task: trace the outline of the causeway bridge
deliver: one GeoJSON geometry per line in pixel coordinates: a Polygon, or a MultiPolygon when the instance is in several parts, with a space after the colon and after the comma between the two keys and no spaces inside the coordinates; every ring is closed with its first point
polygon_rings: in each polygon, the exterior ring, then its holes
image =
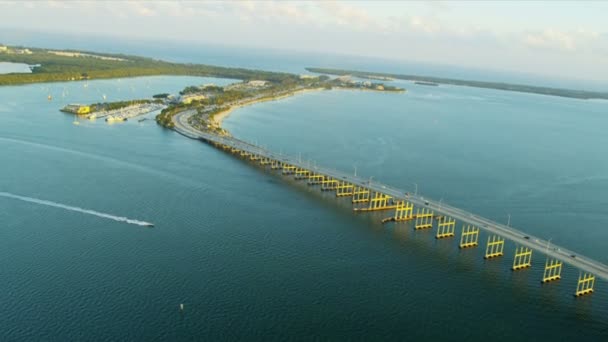
{"type": "Polygon", "coordinates": [[[174,116],[175,131],[187,137],[203,141],[228,152],[300,180],[305,181],[312,186],[319,186],[321,190],[335,192],[337,197],[350,197],[356,212],[389,211],[392,215],[383,220],[396,222],[413,221],[415,229],[432,229],[436,226],[436,238],[440,239],[456,237],[456,221],[462,225],[459,248],[473,248],[479,246],[480,229],[487,233],[485,259],[491,259],[505,256],[505,241],[509,240],[517,246],[514,252],[512,270],[515,271],[531,267],[533,253],[538,253],[546,257],[543,275],[540,281],[545,283],[561,279],[562,267],[567,264],[580,270],[576,288],[573,293],[576,297],[593,293],[596,277],[608,282],[608,266],[602,263],[513,228],[449,205],[421,197],[390,186],[332,169],[303,162],[297,158],[274,152],[256,145],[235,138],[197,130],[191,127],[187,120],[194,112],[184,111],[174,116]]]}

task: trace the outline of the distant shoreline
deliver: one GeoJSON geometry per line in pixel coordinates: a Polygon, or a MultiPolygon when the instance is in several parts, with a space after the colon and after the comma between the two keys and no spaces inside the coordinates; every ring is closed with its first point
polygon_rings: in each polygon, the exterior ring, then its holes
{"type": "Polygon", "coordinates": [[[399,74],[384,73],[350,70],[327,68],[307,67],[306,71],[322,74],[341,76],[349,76],[372,79],[380,77],[397,79],[417,82],[421,82],[439,84],[444,84],[509,91],[562,97],[586,100],[591,99],[599,99],[608,100],[608,92],[591,91],[556,88],[498,82],[492,82],[469,80],[454,79],[428,76],[399,74]]]}

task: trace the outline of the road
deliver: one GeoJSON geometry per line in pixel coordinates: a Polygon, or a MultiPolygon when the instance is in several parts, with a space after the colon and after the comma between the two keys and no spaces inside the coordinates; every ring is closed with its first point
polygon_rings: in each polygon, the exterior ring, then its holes
{"type": "Polygon", "coordinates": [[[428,207],[438,214],[449,216],[463,223],[473,225],[492,234],[498,235],[519,245],[530,248],[535,251],[568,264],[586,272],[592,273],[598,278],[608,281],[608,266],[600,262],[584,256],[557,245],[510,227],[476,215],[472,213],[418,195],[408,194],[402,190],[355,176],[333,169],[312,165],[308,162],[303,162],[293,157],[271,151],[244,141],[231,137],[218,135],[211,133],[198,131],[190,126],[187,120],[189,116],[193,115],[195,111],[184,111],[174,116],[175,130],[179,133],[190,138],[219,143],[251,153],[276,160],[332,177],[338,180],[343,180],[355,185],[388,195],[397,200],[406,200],[418,207],[428,207]]]}

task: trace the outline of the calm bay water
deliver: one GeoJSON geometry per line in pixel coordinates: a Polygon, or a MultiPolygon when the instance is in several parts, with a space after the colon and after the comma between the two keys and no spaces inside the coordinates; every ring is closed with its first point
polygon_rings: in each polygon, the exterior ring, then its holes
{"type": "Polygon", "coordinates": [[[0,74],[17,73],[31,73],[31,69],[30,68],[27,64],[19,63],[0,62],[0,74]]]}
{"type": "MultiPolygon", "coordinates": [[[[505,258],[484,262],[482,248],[460,251],[455,240],[435,241],[433,231],[415,232],[410,224],[380,225],[383,214],[353,215],[349,203],[256,167],[205,145],[158,127],[153,121],[109,125],[101,121],[72,124],[73,117],[57,111],[66,103],[124,99],[177,91],[187,85],[208,83],[225,84],[226,80],[180,77],[150,77],[116,80],[50,84],[0,88],[0,191],[41,199],[155,223],[153,230],[67,210],[0,197],[0,287],[0,341],[46,340],[203,340],[226,339],[263,340],[305,339],[480,340],[605,340],[608,336],[608,297],[605,283],[598,283],[598,292],[587,298],[573,299],[577,270],[567,269],[561,282],[540,286],[542,256],[534,255],[534,269],[511,273],[512,248],[509,244],[505,258]]],[[[468,88],[417,86],[403,82],[410,91],[404,94],[340,91],[312,93],[237,110],[224,124],[235,135],[329,166],[358,173],[412,191],[416,182],[420,193],[505,223],[510,213],[513,226],[606,262],[608,169],[605,102],[582,101],[468,88]]]]}

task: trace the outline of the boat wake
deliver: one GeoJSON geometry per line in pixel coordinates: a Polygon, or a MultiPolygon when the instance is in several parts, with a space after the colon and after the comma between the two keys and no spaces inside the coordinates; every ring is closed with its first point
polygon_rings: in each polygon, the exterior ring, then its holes
{"type": "Polygon", "coordinates": [[[125,217],[117,216],[88,209],[85,209],[45,200],[23,196],[18,195],[6,192],[0,192],[0,197],[4,197],[37,204],[78,212],[85,214],[92,215],[103,218],[109,219],[120,222],[142,226],[153,227],[153,224],[148,222],[132,219],[125,217]]]}

